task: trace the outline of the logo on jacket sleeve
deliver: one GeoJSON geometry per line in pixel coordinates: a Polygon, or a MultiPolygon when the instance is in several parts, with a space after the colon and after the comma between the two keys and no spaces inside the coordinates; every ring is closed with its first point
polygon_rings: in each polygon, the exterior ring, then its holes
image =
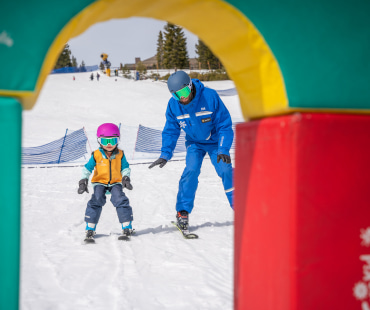
{"type": "Polygon", "coordinates": [[[206,118],[202,119],[201,118],[202,123],[210,122],[211,121],[211,117],[206,118]]]}
{"type": "Polygon", "coordinates": [[[185,128],[186,126],[186,122],[184,121],[180,121],[179,124],[181,128],[185,128]]]}

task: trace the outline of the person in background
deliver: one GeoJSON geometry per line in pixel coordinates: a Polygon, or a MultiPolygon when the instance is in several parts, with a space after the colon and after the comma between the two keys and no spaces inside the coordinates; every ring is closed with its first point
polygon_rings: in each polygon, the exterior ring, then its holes
{"type": "Polygon", "coordinates": [[[177,71],[168,78],[167,86],[172,96],[168,103],[166,113],[166,122],[162,134],[161,156],[148,167],[152,168],[158,164],[161,169],[172,156],[182,128],[186,134],[186,166],[180,179],[176,205],[176,211],[177,225],[184,230],[188,230],[189,220],[189,214],[193,211],[195,195],[198,185],[198,179],[204,157],[207,152],[218,175],[222,180],[223,185],[229,204],[233,209],[233,170],[229,153],[233,140],[232,121],[228,110],[215,90],[206,87],[197,79],[190,79],[189,75],[183,71],[177,71]]]}

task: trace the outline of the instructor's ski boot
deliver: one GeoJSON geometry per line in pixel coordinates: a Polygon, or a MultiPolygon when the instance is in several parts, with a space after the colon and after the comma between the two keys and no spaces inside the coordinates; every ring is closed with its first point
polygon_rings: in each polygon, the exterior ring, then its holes
{"type": "Polygon", "coordinates": [[[184,230],[188,230],[189,220],[189,213],[187,211],[183,210],[178,212],[177,213],[176,217],[177,221],[177,225],[178,225],[180,229],[184,230]]]}

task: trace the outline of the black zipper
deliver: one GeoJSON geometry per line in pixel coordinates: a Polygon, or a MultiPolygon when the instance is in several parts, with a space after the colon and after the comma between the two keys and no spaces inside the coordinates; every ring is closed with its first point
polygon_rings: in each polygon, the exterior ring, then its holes
{"type": "Polygon", "coordinates": [[[111,165],[111,158],[109,158],[109,168],[110,178],[108,184],[110,184],[112,178],[111,165]]]}

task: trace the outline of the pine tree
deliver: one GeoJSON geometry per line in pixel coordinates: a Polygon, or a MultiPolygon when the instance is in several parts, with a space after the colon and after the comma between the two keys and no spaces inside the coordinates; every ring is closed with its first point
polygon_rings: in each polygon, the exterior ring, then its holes
{"type": "Polygon", "coordinates": [[[165,32],[164,33],[165,38],[163,50],[163,66],[167,69],[172,68],[174,67],[173,63],[174,63],[173,55],[174,35],[174,25],[170,23],[167,23],[164,28],[165,32]]]}
{"type": "Polygon", "coordinates": [[[198,44],[195,45],[195,50],[198,57],[197,59],[201,66],[201,68],[204,68],[204,64],[206,64],[205,50],[206,46],[199,38],[198,40],[198,44]]]}
{"type": "Polygon", "coordinates": [[[164,36],[165,34],[165,39],[163,51],[163,66],[166,68],[175,68],[182,69],[188,66],[189,61],[187,49],[186,44],[186,38],[182,28],[171,23],[167,23],[167,25],[163,28],[165,29],[164,36]]]}
{"type": "Polygon", "coordinates": [[[67,67],[72,67],[71,54],[71,52],[68,44],[65,44],[64,48],[60,55],[57,61],[54,69],[57,69],[67,67]]]}
{"type": "Polygon", "coordinates": [[[158,68],[163,68],[164,52],[164,41],[162,31],[160,31],[158,36],[157,45],[157,52],[156,56],[157,58],[157,62],[158,68]]]}
{"type": "Polygon", "coordinates": [[[77,59],[72,55],[72,62],[71,60],[72,64],[72,67],[78,67],[77,63],[77,59]]]}
{"type": "Polygon", "coordinates": [[[85,62],[82,60],[80,67],[80,71],[82,72],[86,72],[87,70],[86,69],[85,62]]]}
{"type": "Polygon", "coordinates": [[[195,45],[196,51],[198,55],[197,61],[201,63],[201,67],[205,69],[218,69],[222,67],[222,65],[220,61],[212,52],[204,42],[199,39],[198,40],[198,44],[195,45]]]}
{"type": "Polygon", "coordinates": [[[186,38],[184,32],[182,28],[176,26],[175,31],[175,39],[174,50],[176,51],[175,60],[175,67],[181,69],[182,69],[189,66],[189,59],[187,49],[186,38]]]}

